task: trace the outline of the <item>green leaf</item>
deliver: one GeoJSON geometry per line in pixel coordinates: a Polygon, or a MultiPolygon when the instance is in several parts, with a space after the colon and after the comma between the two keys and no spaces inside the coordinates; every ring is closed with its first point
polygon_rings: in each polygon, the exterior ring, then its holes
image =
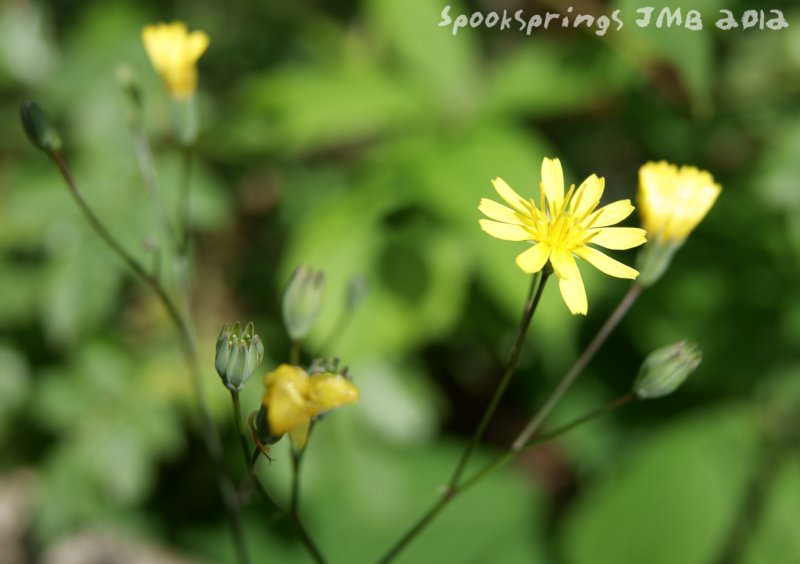
{"type": "Polygon", "coordinates": [[[712,90],[715,77],[714,30],[719,8],[724,7],[719,0],[703,0],[689,3],[682,0],[667,0],[654,7],[649,25],[642,28],[634,22],[642,16],[636,10],[646,7],[633,0],[617,0],[613,7],[621,10],[620,16],[626,24],[618,33],[623,52],[636,53],[636,64],[667,63],[677,71],[690,98],[694,112],[701,115],[708,114],[712,108],[712,90]],[[681,25],[674,24],[669,28],[664,19],[660,28],[656,25],[662,10],[669,10],[671,14],[680,11],[681,25]],[[694,30],[684,27],[690,10],[697,10],[702,15],[702,29],[694,30]]]}
{"type": "Polygon", "coordinates": [[[378,66],[361,63],[350,65],[345,64],[335,68],[313,67],[305,68],[291,67],[252,81],[245,89],[244,102],[246,121],[233,123],[238,144],[244,143],[244,149],[262,150],[266,145],[291,154],[343,144],[354,143],[406,127],[409,121],[422,120],[418,102],[403,84],[385,75],[378,66]]]}
{"type": "MultiPolygon", "coordinates": [[[[367,4],[367,16],[372,28],[382,40],[386,42],[390,50],[389,60],[399,59],[399,72],[421,91],[428,94],[438,111],[457,116],[470,112],[475,101],[475,93],[481,85],[477,69],[479,53],[475,38],[466,33],[453,38],[448,27],[438,27],[444,5],[426,0],[370,0],[367,4]]],[[[459,2],[449,2],[452,14],[464,12],[459,2]]]]}
{"type": "Polygon", "coordinates": [[[30,370],[26,359],[16,350],[4,343],[0,342],[0,444],[5,435],[9,432],[9,425],[13,417],[26,400],[30,387],[30,370]]]}
{"type": "Polygon", "coordinates": [[[539,41],[534,45],[526,44],[496,60],[487,83],[484,110],[492,114],[507,115],[517,113],[548,118],[570,111],[578,111],[615,95],[632,77],[631,71],[622,65],[620,59],[604,50],[598,50],[592,46],[593,51],[581,54],[580,58],[556,45],[539,41]]]}
{"type": "Polygon", "coordinates": [[[796,454],[785,458],[773,480],[768,484],[760,484],[767,489],[763,510],[755,529],[747,532],[751,538],[744,553],[743,564],[757,564],[765,562],[772,564],[790,564],[800,560],[800,539],[797,534],[797,524],[800,520],[800,458],[796,454]]]}
{"type": "Polygon", "coordinates": [[[739,503],[753,471],[757,440],[749,419],[750,412],[747,408],[729,407],[701,413],[672,424],[660,433],[649,434],[627,458],[619,461],[616,472],[592,487],[573,509],[561,532],[561,545],[569,564],[591,563],[595,564],[660,563],[705,564],[718,554],[735,519],[739,503]]]}

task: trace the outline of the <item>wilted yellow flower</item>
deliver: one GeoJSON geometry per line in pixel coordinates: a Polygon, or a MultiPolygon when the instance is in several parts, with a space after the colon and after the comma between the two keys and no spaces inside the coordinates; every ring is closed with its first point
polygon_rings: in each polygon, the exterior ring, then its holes
{"type": "Polygon", "coordinates": [[[170,24],[159,23],[145,26],[142,31],[142,39],[148,55],[153,66],[162,77],[172,96],[177,99],[184,99],[189,97],[195,92],[197,85],[197,62],[210,43],[210,39],[205,32],[197,30],[189,33],[186,26],[183,22],[174,22],[170,24]]]}
{"type": "Polygon", "coordinates": [[[640,168],[638,202],[644,226],[650,238],[665,244],[676,242],[682,242],[705,216],[713,205],[721,190],[720,185],[716,184],[711,174],[691,166],[678,167],[664,161],[647,163],[640,168]]]}
{"type": "Polygon", "coordinates": [[[587,314],[588,306],[584,285],[575,258],[580,257],[608,275],[620,278],[636,279],[638,272],[588,245],[592,243],[609,249],[628,249],[645,243],[645,231],[638,228],[608,227],[625,219],[634,209],[629,200],[619,200],[597,210],[604,188],[604,179],[592,174],[576,189],[572,184],[565,197],[563,172],[559,159],[544,158],[541,169],[540,204],[538,208],[532,199],[528,200],[521,197],[500,178],[493,179],[494,188],[511,208],[483,198],[478,209],[494,221],[480,220],[481,229],[499,239],[531,242],[534,246],[517,256],[516,263],[526,274],[540,271],[549,261],[559,280],[559,287],[566,305],[573,314],[587,314]]]}
{"type": "Polygon", "coordinates": [[[319,414],[358,400],[360,391],[352,382],[343,376],[331,373],[322,373],[309,376],[302,368],[286,364],[282,364],[274,371],[266,375],[264,382],[266,390],[262,400],[267,412],[267,417],[272,435],[279,436],[288,432],[293,443],[300,449],[305,446],[312,418],[319,414]]]}

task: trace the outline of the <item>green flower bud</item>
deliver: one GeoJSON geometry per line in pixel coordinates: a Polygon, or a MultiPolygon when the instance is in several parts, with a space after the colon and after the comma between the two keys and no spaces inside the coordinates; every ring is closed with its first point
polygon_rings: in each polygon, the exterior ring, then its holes
{"type": "Polygon", "coordinates": [[[260,364],[263,358],[264,351],[260,337],[254,333],[254,326],[252,322],[248,323],[243,332],[239,322],[236,322],[231,329],[227,324],[223,327],[217,340],[215,366],[218,373],[226,387],[233,391],[240,391],[260,364]]]}
{"type": "Polygon", "coordinates": [[[62,142],[59,133],[52,125],[47,117],[35,102],[28,100],[22,102],[20,109],[21,120],[25,131],[30,141],[38,148],[48,153],[58,153],[62,147],[62,142]]]}
{"type": "Polygon", "coordinates": [[[321,271],[317,271],[301,266],[295,270],[283,297],[282,308],[284,323],[290,337],[293,341],[297,341],[305,337],[311,330],[318,316],[322,300],[322,295],[324,284],[324,275],[321,271]]]}
{"type": "Polygon", "coordinates": [[[129,124],[136,124],[141,120],[142,116],[143,99],[139,82],[133,69],[128,65],[119,65],[115,72],[115,77],[122,95],[122,103],[129,124]]]}
{"type": "Polygon", "coordinates": [[[653,351],[643,362],[633,386],[633,391],[640,399],[649,399],[661,397],[669,394],[676,390],[697,367],[702,362],[702,353],[695,344],[682,341],[653,351]]]}
{"type": "Polygon", "coordinates": [[[359,276],[350,280],[350,281],[347,287],[346,298],[346,304],[348,309],[352,311],[356,309],[367,295],[368,291],[367,280],[363,277],[359,276]]]}

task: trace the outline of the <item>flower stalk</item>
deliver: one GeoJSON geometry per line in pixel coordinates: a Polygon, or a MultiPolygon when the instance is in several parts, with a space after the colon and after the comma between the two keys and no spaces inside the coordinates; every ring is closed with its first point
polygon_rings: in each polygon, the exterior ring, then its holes
{"type": "Polygon", "coordinates": [[[523,430],[512,443],[511,450],[516,451],[522,450],[566,392],[580,375],[597,352],[625,316],[641,294],[643,288],[638,283],[634,283],[578,359],[552,392],[543,405],[529,421],[523,430]]]}
{"type": "Polygon", "coordinates": [[[218,486],[233,533],[239,562],[245,564],[249,562],[239,510],[233,486],[225,471],[222,446],[205,402],[201,376],[196,347],[193,335],[188,323],[157,277],[148,273],[143,265],[123,247],[94,212],[83,196],[73,177],[66,161],[60,151],[47,151],[64,179],[76,202],[90,225],[111,250],[123,260],[133,273],[149,286],[159,299],[179,332],[181,345],[188,365],[193,390],[200,414],[203,439],[215,470],[218,486]]]}
{"type": "Polygon", "coordinates": [[[549,270],[545,270],[532,277],[528,295],[513,347],[500,382],[483,415],[448,484],[448,490],[454,488],[458,483],[471,457],[481,440],[485,431],[495,412],[515,371],[524,346],[528,330],[534,313],[543,293],[545,285],[550,274],[549,270]]]}
{"type": "Polygon", "coordinates": [[[499,468],[520,454],[523,450],[530,449],[557,438],[576,428],[611,412],[639,398],[633,393],[628,393],[583,416],[530,440],[519,450],[508,450],[500,454],[469,479],[457,485],[450,487],[444,494],[395,544],[387,553],[378,560],[378,564],[387,564],[396,558],[415,537],[455,498],[479,482],[493,471],[499,468]]]}

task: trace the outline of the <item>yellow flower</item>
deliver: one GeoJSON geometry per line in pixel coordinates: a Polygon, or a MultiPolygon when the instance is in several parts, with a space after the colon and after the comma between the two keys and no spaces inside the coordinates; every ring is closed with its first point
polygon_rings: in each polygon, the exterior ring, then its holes
{"type": "Polygon", "coordinates": [[[644,226],[649,235],[664,243],[682,242],[705,216],[713,205],[721,190],[720,185],[716,184],[711,174],[690,166],[678,166],[662,161],[660,162],[649,162],[641,167],[639,173],[640,182],[639,187],[638,202],[644,226]]]}
{"type": "Polygon", "coordinates": [[[531,242],[534,246],[517,256],[516,263],[525,273],[535,273],[543,269],[549,260],[558,278],[561,295],[572,314],[587,314],[588,306],[585,290],[575,257],[585,260],[606,274],[620,278],[636,279],[638,272],[588,245],[592,243],[609,249],[628,249],[645,243],[645,231],[638,228],[608,227],[625,219],[634,209],[629,200],[619,200],[597,210],[604,187],[604,179],[592,174],[577,189],[572,185],[565,197],[563,172],[559,159],[545,158],[542,163],[539,208],[533,201],[522,198],[500,178],[493,179],[494,188],[511,208],[483,198],[478,209],[492,220],[480,220],[481,229],[499,239],[531,242]]]}
{"type": "Polygon", "coordinates": [[[154,68],[162,77],[172,96],[177,99],[184,99],[189,97],[195,92],[197,84],[197,62],[209,45],[210,40],[206,33],[198,30],[189,33],[185,24],[181,22],[174,22],[170,24],[161,23],[145,26],[142,31],[142,39],[147,53],[154,68]]]}
{"type": "Polygon", "coordinates": [[[264,382],[266,390],[262,400],[267,412],[267,417],[272,435],[279,436],[288,432],[293,443],[300,449],[305,446],[312,418],[322,413],[359,400],[359,390],[351,381],[341,375],[330,373],[322,373],[309,376],[302,368],[286,364],[282,364],[274,371],[266,375],[264,382]]]}

